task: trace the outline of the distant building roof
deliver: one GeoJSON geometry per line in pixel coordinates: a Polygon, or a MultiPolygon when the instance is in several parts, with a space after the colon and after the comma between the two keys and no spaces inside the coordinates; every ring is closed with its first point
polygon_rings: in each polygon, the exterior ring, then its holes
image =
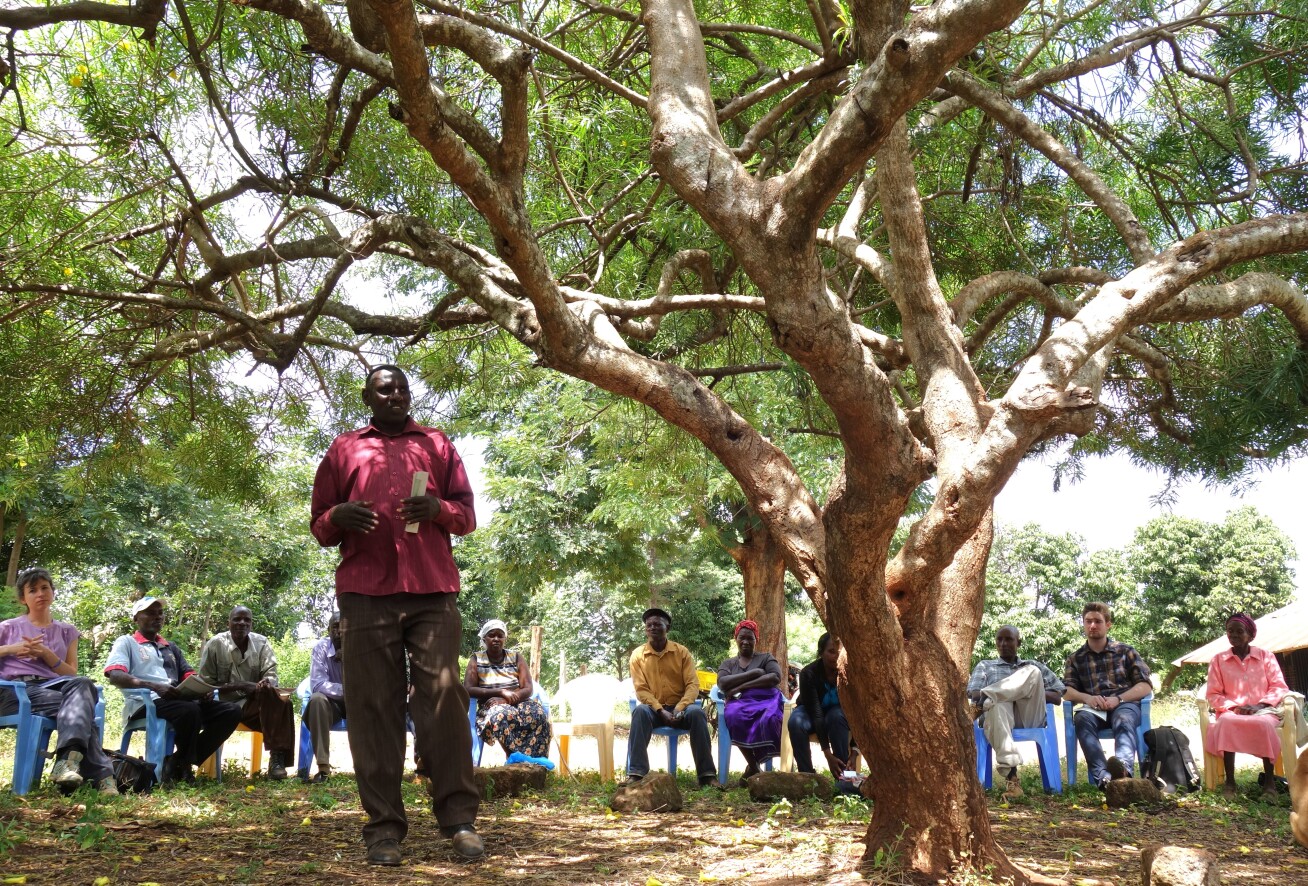
{"type": "MultiPolygon", "coordinates": [[[[1308,601],[1299,601],[1256,619],[1257,633],[1251,644],[1276,653],[1286,653],[1308,647],[1308,601]]],[[[1227,637],[1223,634],[1216,639],[1186,654],[1172,663],[1175,668],[1191,664],[1207,664],[1216,654],[1231,648],[1227,637]]]]}

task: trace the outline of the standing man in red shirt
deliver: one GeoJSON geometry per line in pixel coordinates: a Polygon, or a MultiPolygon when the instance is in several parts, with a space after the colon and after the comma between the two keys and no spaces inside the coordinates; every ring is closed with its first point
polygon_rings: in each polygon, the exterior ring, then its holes
{"type": "Polygon", "coordinates": [[[344,659],[344,688],[350,703],[347,731],[362,805],[369,816],[363,830],[369,864],[399,865],[407,824],[400,788],[405,756],[406,651],[411,662],[414,691],[411,707],[418,754],[433,764],[429,789],[433,812],[457,854],[471,860],[484,855],[484,845],[474,826],[479,800],[473,779],[467,695],[459,670],[461,619],[457,606],[460,578],[452,556],[451,535],[464,535],[475,529],[474,496],[461,459],[444,432],[418,425],[410,416],[411,394],[406,376],[397,366],[381,365],[368,372],[361,396],[373,413],[369,426],[337,436],[318,468],[313,487],[311,531],[322,546],[342,548],[335,580],[343,642],[350,652],[344,659]],[[426,493],[412,496],[414,474],[427,473],[426,493]]]}

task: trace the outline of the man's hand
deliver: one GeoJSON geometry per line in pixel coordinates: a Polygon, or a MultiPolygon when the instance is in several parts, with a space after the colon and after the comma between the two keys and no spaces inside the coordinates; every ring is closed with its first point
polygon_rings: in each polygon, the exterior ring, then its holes
{"type": "Polygon", "coordinates": [[[257,689],[259,684],[246,681],[239,681],[229,683],[219,687],[220,692],[235,692],[244,695],[248,695],[254,693],[257,689]]]}
{"type": "Polygon", "coordinates": [[[824,755],[833,774],[838,778],[848,768],[847,762],[842,760],[830,751],[824,751],[824,755]]]}
{"type": "Polygon", "coordinates": [[[178,699],[182,697],[182,693],[177,687],[167,683],[150,683],[142,682],[142,686],[151,690],[157,694],[161,698],[170,700],[174,699],[178,699]]]}
{"type": "Polygon", "coordinates": [[[397,510],[397,516],[405,523],[418,523],[432,521],[440,514],[441,498],[430,495],[423,495],[404,498],[397,510]]]}
{"type": "Polygon", "coordinates": [[[676,714],[664,708],[657,708],[657,715],[664,726],[672,727],[676,727],[679,720],[685,717],[681,714],[676,714]]]}
{"type": "Polygon", "coordinates": [[[344,530],[366,533],[371,532],[378,524],[378,516],[372,509],[372,501],[352,501],[335,505],[328,513],[329,522],[333,525],[344,530]]]}

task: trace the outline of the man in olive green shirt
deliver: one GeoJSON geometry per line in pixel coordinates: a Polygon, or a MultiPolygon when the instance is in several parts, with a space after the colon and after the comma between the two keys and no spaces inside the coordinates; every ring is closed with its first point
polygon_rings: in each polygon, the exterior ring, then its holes
{"type": "Polygon", "coordinates": [[[694,661],[685,646],[668,640],[667,633],[671,623],[671,616],[663,609],[651,608],[643,616],[648,643],[632,651],[629,667],[638,704],[633,711],[629,740],[628,781],[638,781],[649,773],[648,746],[654,727],[668,727],[688,731],[700,787],[708,787],[718,783],[706,718],[701,707],[694,703],[698,696],[699,685],[694,661]]]}
{"type": "Polygon", "coordinates": [[[276,659],[270,643],[266,637],[251,630],[253,617],[250,608],[237,605],[229,615],[229,630],[215,635],[203,647],[199,667],[199,677],[219,689],[220,700],[242,704],[242,723],[253,731],[261,732],[265,746],[269,749],[269,777],[278,781],[287,777],[286,765],[291,762],[294,739],[294,710],[288,694],[278,691],[276,659]]]}

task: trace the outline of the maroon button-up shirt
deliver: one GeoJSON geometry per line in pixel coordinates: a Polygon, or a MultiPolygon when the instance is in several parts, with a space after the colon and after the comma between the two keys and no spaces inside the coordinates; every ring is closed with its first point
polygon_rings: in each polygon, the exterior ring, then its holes
{"type": "Polygon", "coordinates": [[[419,426],[412,418],[396,437],[385,434],[371,426],[337,436],[318,468],[312,492],[311,532],[323,547],[341,546],[342,558],[336,573],[336,594],[457,593],[460,589],[459,573],[452,557],[450,534],[464,535],[475,529],[474,495],[462,461],[448,437],[440,430],[419,426]],[[421,523],[417,533],[406,533],[404,521],[395,514],[403,498],[410,497],[414,471],[426,471],[429,475],[427,493],[441,498],[440,514],[434,521],[421,523]],[[377,527],[369,533],[345,531],[331,524],[328,513],[333,506],[350,501],[370,501],[379,519],[377,527]]]}

